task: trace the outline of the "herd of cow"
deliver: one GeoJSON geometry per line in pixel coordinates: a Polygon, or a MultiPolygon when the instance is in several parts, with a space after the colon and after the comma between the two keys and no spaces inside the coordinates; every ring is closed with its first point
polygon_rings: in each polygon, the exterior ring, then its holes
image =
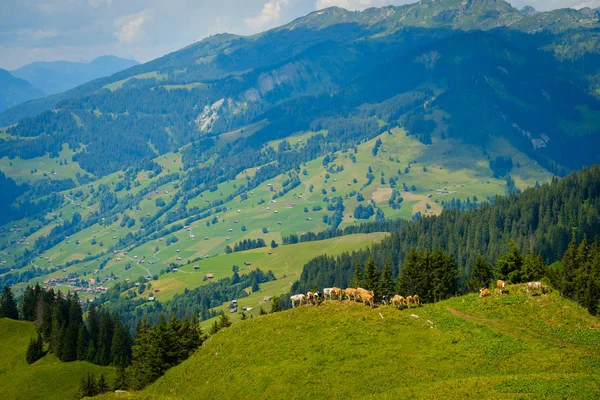
{"type": "MultiPolygon", "coordinates": [[[[540,282],[529,282],[527,284],[526,291],[528,295],[537,295],[545,293],[549,291],[548,287],[540,282]]],[[[502,280],[498,280],[496,285],[497,287],[496,289],[498,293],[503,294],[508,293],[506,282],[502,280]]],[[[488,288],[481,288],[479,292],[480,292],[480,297],[490,296],[492,294],[488,288]]]]}
{"type": "Polygon", "coordinates": [[[361,288],[351,288],[343,289],[334,287],[332,288],[326,288],[322,292],[308,292],[306,295],[302,294],[297,294],[290,297],[294,309],[296,305],[309,304],[318,304],[324,300],[333,300],[334,298],[340,301],[345,299],[362,302],[363,304],[367,304],[372,308],[376,302],[386,305],[391,304],[398,309],[407,308],[413,306],[419,307],[420,303],[419,295],[404,297],[397,294],[388,300],[386,296],[376,299],[373,291],[368,290],[361,288]]]}
{"type": "MultiPolygon", "coordinates": [[[[404,297],[399,295],[394,295],[391,299],[387,299],[386,296],[376,299],[373,291],[368,290],[361,288],[351,288],[343,289],[334,287],[332,288],[326,288],[322,292],[309,292],[306,294],[297,294],[290,297],[293,309],[296,305],[309,304],[315,305],[324,300],[331,300],[336,299],[340,301],[345,299],[362,302],[363,304],[367,304],[372,308],[376,302],[386,305],[390,304],[399,309],[407,308],[413,306],[420,307],[420,300],[418,295],[404,297]]],[[[540,282],[529,282],[526,289],[528,294],[540,294],[548,292],[548,287],[540,282]]],[[[496,284],[498,293],[503,294],[508,293],[506,282],[502,280],[498,280],[496,284]]],[[[487,288],[480,288],[480,297],[490,296],[492,292],[487,288]]]]}

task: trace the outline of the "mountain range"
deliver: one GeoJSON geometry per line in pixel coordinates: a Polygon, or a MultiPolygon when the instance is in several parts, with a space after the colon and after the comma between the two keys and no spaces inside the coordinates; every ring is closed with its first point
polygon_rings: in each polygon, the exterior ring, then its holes
{"type": "MultiPolygon", "coordinates": [[[[412,121],[448,136],[483,145],[492,134],[508,137],[516,146],[557,173],[599,160],[597,152],[590,150],[600,142],[596,121],[600,118],[598,57],[599,19],[589,10],[579,11],[566,9],[525,14],[502,0],[424,0],[414,4],[352,12],[336,7],[315,12],[281,27],[248,38],[226,34],[214,36],[169,55],[61,93],[8,110],[0,115],[0,123],[7,125],[21,122],[9,132],[15,137],[27,137],[25,149],[21,140],[0,143],[0,155],[30,158],[54,151],[67,142],[86,171],[99,176],[124,168],[143,158],[173,150],[203,137],[210,137],[266,118],[271,123],[253,138],[280,138],[305,128],[326,115],[350,116],[363,104],[380,105],[401,95],[422,97],[422,107],[411,107],[412,121]],[[113,136],[120,138],[118,148],[110,148],[113,136]],[[107,164],[100,154],[111,154],[112,162],[107,164]],[[291,124],[286,121],[292,114],[301,116],[291,124]]],[[[393,106],[393,119],[384,121],[393,125],[407,110],[393,106]]],[[[432,132],[414,132],[424,137],[432,132]]]]}
{"type": "Polygon", "coordinates": [[[23,79],[27,81],[47,95],[50,95],[62,92],[98,78],[105,77],[138,64],[137,61],[125,59],[114,56],[103,56],[97,58],[90,62],[73,62],[65,61],[43,62],[36,62],[25,65],[11,72],[15,77],[23,79]]]}

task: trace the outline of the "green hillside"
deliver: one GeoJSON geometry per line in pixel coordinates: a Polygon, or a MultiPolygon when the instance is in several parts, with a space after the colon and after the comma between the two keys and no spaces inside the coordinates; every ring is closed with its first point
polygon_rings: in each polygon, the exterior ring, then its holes
{"type": "Polygon", "coordinates": [[[440,398],[547,398],[594,398],[600,396],[600,324],[597,319],[556,293],[533,297],[524,294],[522,286],[513,286],[508,295],[480,298],[475,294],[401,311],[388,307],[370,308],[354,303],[327,302],[320,306],[303,306],[296,309],[243,321],[216,334],[196,354],[140,393],[107,395],[102,398],[148,399],[267,398],[440,398]]]}
{"type": "Polygon", "coordinates": [[[0,318],[0,370],[0,399],[73,399],[77,392],[82,378],[91,372],[98,376],[103,373],[109,383],[113,382],[115,373],[112,367],[103,367],[80,361],[66,363],[59,361],[54,354],[49,354],[32,365],[27,365],[25,356],[30,338],[37,334],[33,323],[0,318]]]}

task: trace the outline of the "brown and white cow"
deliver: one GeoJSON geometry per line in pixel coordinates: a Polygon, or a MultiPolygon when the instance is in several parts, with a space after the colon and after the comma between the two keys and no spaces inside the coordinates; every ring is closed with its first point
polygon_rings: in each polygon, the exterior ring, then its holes
{"type": "Polygon", "coordinates": [[[343,299],[342,290],[342,289],[337,287],[333,287],[331,291],[331,294],[330,299],[334,296],[339,300],[341,301],[343,299]]]}
{"type": "Polygon", "coordinates": [[[399,309],[403,308],[406,302],[405,298],[404,297],[399,295],[394,295],[391,300],[391,304],[395,307],[399,309]]]}
{"type": "Polygon", "coordinates": [[[480,291],[480,297],[486,297],[491,295],[491,292],[486,288],[481,288],[480,291]]]}
{"type": "Polygon", "coordinates": [[[420,305],[420,299],[418,295],[413,295],[413,302],[418,308],[420,305]]]}
{"type": "Polygon", "coordinates": [[[367,290],[363,288],[359,288],[355,289],[357,290],[356,294],[359,296],[363,294],[368,295],[370,295],[374,297],[374,292],[372,291],[367,290]]]}
{"type": "Polygon", "coordinates": [[[316,300],[316,298],[315,293],[311,292],[307,292],[306,297],[306,302],[314,305],[316,300]]]}
{"type": "Polygon", "coordinates": [[[500,294],[504,294],[507,290],[506,289],[506,282],[502,280],[498,280],[497,283],[497,289],[500,294]]]}
{"type": "Polygon", "coordinates": [[[406,303],[407,307],[410,307],[414,300],[413,301],[413,296],[407,296],[405,300],[406,300],[406,303]]]}
{"type": "Polygon", "coordinates": [[[356,300],[356,296],[357,290],[356,288],[348,288],[344,290],[343,291],[343,295],[347,297],[348,299],[352,300],[356,300]]]}
{"type": "Polygon", "coordinates": [[[290,297],[291,303],[292,301],[292,307],[295,308],[296,303],[299,303],[299,305],[303,305],[301,304],[306,300],[306,296],[303,294],[298,294],[290,297]]]}
{"type": "Polygon", "coordinates": [[[371,308],[374,306],[374,296],[370,294],[366,293],[362,293],[359,295],[359,299],[364,303],[362,304],[369,304],[371,308]]]}

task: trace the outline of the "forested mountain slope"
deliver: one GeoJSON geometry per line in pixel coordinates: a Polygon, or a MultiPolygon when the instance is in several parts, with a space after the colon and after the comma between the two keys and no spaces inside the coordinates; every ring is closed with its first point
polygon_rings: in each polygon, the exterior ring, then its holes
{"type": "MultiPolygon", "coordinates": [[[[475,64],[462,66],[472,74],[468,79],[477,87],[469,88],[468,95],[453,92],[452,87],[440,86],[440,79],[453,83],[455,70],[436,69],[437,79],[432,81],[427,74],[412,76],[412,84],[433,92],[422,105],[447,112],[452,132],[483,130],[481,142],[491,133],[520,135],[535,141],[541,158],[557,163],[556,170],[579,167],[583,163],[596,161],[592,154],[574,161],[583,141],[597,140],[598,106],[594,98],[597,69],[595,46],[588,46],[597,39],[598,20],[570,9],[527,17],[503,1],[480,0],[465,3],[448,0],[441,2],[424,1],[411,5],[367,10],[361,13],[332,8],[311,14],[282,27],[251,37],[218,35],[154,61],[89,84],[60,96],[61,101],[27,105],[30,110],[49,110],[22,122],[8,131],[15,139],[0,144],[0,156],[30,158],[57,151],[63,143],[68,143],[82,168],[98,176],[119,170],[154,154],[163,154],[203,137],[225,132],[269,117],[271,107],[296,98],[310,96],[304,103],[293,103],[305,119],[293,127],[303,128],[322,115],[322,111],[307,107],[313,96],[334,94],[344,90],[356,77],[371,77],[356,95],[368,98],[369,90],[376,91],[377,80],[366,72],[379,64],[393,62],[400,77],[404,63],[419,64],[426,69],[434,68],[438,59],[444,64],[470,59],[467,48],[489,44],[489,34],[497,38],[489,51],[478,55],[475,64]],[[566,89],[574,99],[571,107],[539,127],[540,108],[552,114],[566,89]],[[505,86],[505,80],[524,81],[523,70],[538,78],[520,91],[505,86]],[[530,101],[534,117],[525,124],[514,114],[527,115],[530,101]],[[553,145],[564,149],[566,144],[569,152],[559,160],[553,145]],[[492,117],[487,125],[472,126],[472,121],[492,117]],[[113,162],[108,165],[101,154],[112,154],[113,162]],[[498,109],[494,107],[498,96],[506,104],[498,109]],[[438,102],[428,103],[432,96],[440,97],[438,102]],[[462,31],[477,29],[465,37],[462,31]],[[547,57],[539,57],[537,51],[544,51],[547,57]],[[461,46],[452,44],[454,35],[461,46]],[[498,60],[498,54],[506,54],[503,60],[498,60]]],[[[25,114],[18,110],[11,110],[1,116],[4,124],[17,123],[25,114]]],[[[379,102],[404,93],[410,89],[397,87],[395,91],[379,93],[379,102]]],[[[338,114],[343,105],[335,104],[328,108],[330,114],[338,114]]],[[[411,110],[395,110],[400,116],[411,110]]],[[[445,121],[434,120],[438,127],[445,121]]]]}
{"type": "Polygon", "coordinates": [[[0,112],[16,105],[32,99],[43,97],[43,93],[38,89],[34,87],[28,82],[22,79],[16,77],[6,70],[0,69],[0,112]]]}

